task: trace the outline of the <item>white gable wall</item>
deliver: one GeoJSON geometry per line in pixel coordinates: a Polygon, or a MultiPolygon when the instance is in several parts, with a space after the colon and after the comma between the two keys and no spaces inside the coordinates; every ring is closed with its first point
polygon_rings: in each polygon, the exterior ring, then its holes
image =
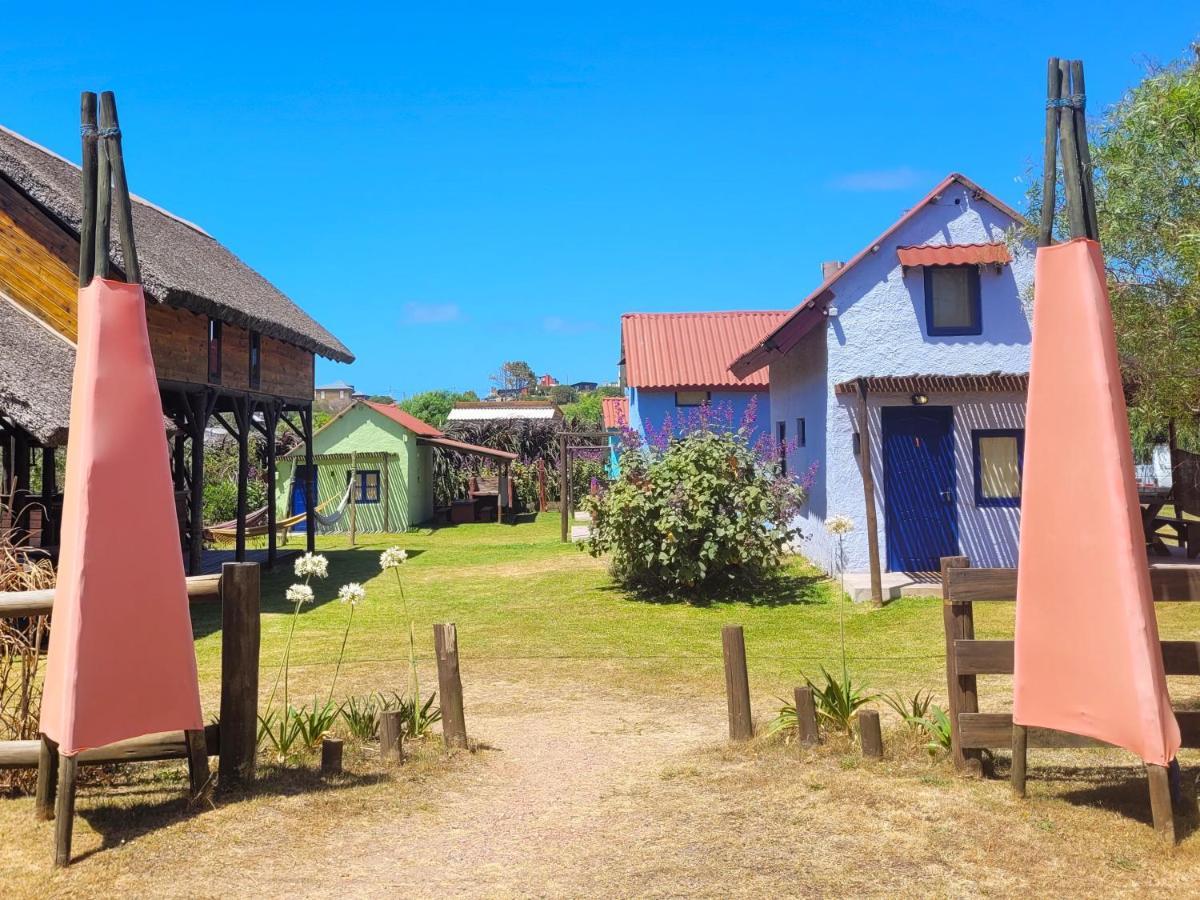
{"type": "MultiPolygon", "coordinates": [[[[1031,333],[1026,298],[1032,296],[1033,250],[1011,239],[1007,242],[1014,260],[997,274],[993,266],[985,268],[980,275],[982,335],[930,337],[926,330],[923,272],[919,267],[904,273],[899,263],[896,248],[910,245],[982,243],[1005,240],[1014,223],[1006,214],[956,183],[832,285],[838,314],[816,329],[770,367],[772,419],[787,416],[791,435],[795,416],[807,416],[808,447],[795,450],[789,462],[800,471],[815,459],[822,466],[800,524],[808,538],[800,549],[816,563],[828,567],[832,547],[822,525],[826,516],[842,512],[855,520],[855,533],[846,541],[846,571],[868,570],[864,491],[852,444],[857,425],[858,396],[834,394],[833,385],[862,376],[929,374],[949,375],[1028,372],[1031,333]]],[[[1019,427],[1025,408],[1022,397],[983,394],[930,396],[930,404],[961,406],[954,415],[960,550],[980,565],[1014,565],[1018,510],[974,507],[970,427],[1019,427]]],[[[909,404],[909,396],[872,396],[870,439],[875,480],[881,563],[887,561],[879,404],[909,404]]]]}

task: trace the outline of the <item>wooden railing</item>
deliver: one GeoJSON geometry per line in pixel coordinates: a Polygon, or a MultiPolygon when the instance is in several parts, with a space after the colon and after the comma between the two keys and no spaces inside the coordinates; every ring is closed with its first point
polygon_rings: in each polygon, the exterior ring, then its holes
{"type": "MultiPolygon", "coordinates": [[[[220,722],[204,728],[208,755],[220,755],[222,786],[253,777],[256,746],[258,679],[260,582],[257,563],[227,563],[220,575],[193,576],[186,580],[191,603],[220,602],[222,609],[222,669],[220,722]]],[[[187,758],[189,754],[182,730],[142,736],[79,753],[80,764],[90,764],[187,758]]],[[[53,614],[54,590],[0,593],[0,619],[53,614]]],[[[0,740],[0,768],[30,768],[39,766],[40,740],[0,740]]]]}
{"type": "MultiPolygon", "coordinates": [[[[1014,642],[1010,640],[979,640],[974,637],[974,602],[1015,602],[1018,576],[1015,569],[970,568],[967,557],[951,557],[942,559],[942,567],[947,675],[954,764],[960,768],[979,769],[981,749],[1010,748],[1013,737],[1011,713],[980,712],[976,676],[993,674],[1012,675],[1014,665],[1014,642]]],[[[1200,566],[1159,566],[1150,568],[1151,591],[1155,602],[1200,602],[1200,566]]],[[[1168,675],[1200,675],[1200,642],[1170,640],[1161,642],[1165,670],[1168,675]]],[[[1104,746],[1103,742],[1053,729],[1027,728],[1028,747],[1051,748],[1104,746]]],[[[1200,747],[1200,711],[1175,710],[1184,747],[1200,747]]]]}

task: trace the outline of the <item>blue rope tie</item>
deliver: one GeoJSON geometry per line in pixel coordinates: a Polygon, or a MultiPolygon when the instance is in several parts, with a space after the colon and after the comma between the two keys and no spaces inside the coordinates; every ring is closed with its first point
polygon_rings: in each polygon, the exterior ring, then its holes
{"type": "Polygon", "coordinates": [[[1068,97],[1053,99],[1048,99],[1046,103],[1046,108],[1050,109],[1059,108],[1070,108],[1083,110],[1085,107],[1086,95],[1082,94],[1075,94],[1068,97]]]}
{"type": "Polygon", "coordinates": [[[85,124],[80,127],[81,136],[85,138],[89,136],[97,134],[97,129],[95,125],[89,124],[85,124]]]}
{"type": "Polygon", "coordinates": [[[120,128],[114,126],[101,129],[97,132],[99,137],[119,137],[121,133],[120,128]]]}

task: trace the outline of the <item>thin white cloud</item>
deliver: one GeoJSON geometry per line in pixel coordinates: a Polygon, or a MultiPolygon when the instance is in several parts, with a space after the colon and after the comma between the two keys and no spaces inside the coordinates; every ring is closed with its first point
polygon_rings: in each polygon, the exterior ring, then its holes
{"type": "Polygon", "coordinates": [[[574,320],[559,316],[545,316],[542,321],[542,329],[548,333],[562,335],[575,335],[592,330],[596,326],[593,322],[574,320]]]}
{"type": "Polygon", "coordinates": [[[404,305],[404,321],[409,324],[421,325],[442,324],[463,320],[463,315],[459,306],[454,303],[446,303],[442,304],[432,303],[409,302],[404,305]]]}
{"type": "Polygon", "coordinates": [[[854,192],[882,192],[908,189],[930,181],[928,174],[908,166],[900,166],[890,169],[868,170],[846,173],[832,179],[829,184],[833,189],[854,192]]]}

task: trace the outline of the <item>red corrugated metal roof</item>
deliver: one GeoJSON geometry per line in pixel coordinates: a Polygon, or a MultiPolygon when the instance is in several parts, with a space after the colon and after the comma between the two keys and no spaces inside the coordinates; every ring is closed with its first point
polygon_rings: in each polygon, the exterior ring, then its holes
{"type": "Polygon", "coordinates": [[[492,448],[467,443],[444,437],[440,436],[418,437],[418,443],[428,445],[441,447],[469,454],[478,455],[510,461],[514,461],[518,458],[517,454],[492,448]]]}
{"type": "Polygon", "coordinates": [[[426,437],[442,437],[443,433],[437,429],[403,410],[393,404],[387,404],[371,401],[362,401],[370,408],[396,422],[419,436],[426,437]]]}
{"type": "Polygon", "coordinates": [[[605,429],[617,429],[627,427],[629,423],[629,406],[627,397],[602,397],[602,411],[603,425],[605,429]]]}
{"type": "Polygon", "coordinates": [[[726,312],[654,314],[627,314],[622,316],[622,345],[628,386],[640,389],[739,388],[768,386],[768,372],[761,370],[741,381],[729,371],[729,362],[749,346],[754,345],[784,322],[791,313],[784,311],[731,311],[726,312]]]}
{"type": "Polygon", "coordinates": [[[902,266],[926,266],[981,265],[989,264],[1002,265],[1010,263],[1011,259],[1007,246],[1002,242],[986,243],[909,246],[897,248],[897,254],[902,266]]]}
{"type": "Polygon", "coordinates": [[[966,177],[958,173],[951,173],[917,204],[907,211],[872,242],[865,247],[842,267],[834,272],[803,301],[789,313],[781,324],[765,335],[739,349],[730,366],[731,370],[747,377],[767,366],[771,358],[789,351],[822,317],[814,315],[813,311],[833,298],[832,286],[876,249],[901,227],[916,216],[948,188],[956,182],[1018,223],[1025,221],[1022,215],[966,177]]]}

